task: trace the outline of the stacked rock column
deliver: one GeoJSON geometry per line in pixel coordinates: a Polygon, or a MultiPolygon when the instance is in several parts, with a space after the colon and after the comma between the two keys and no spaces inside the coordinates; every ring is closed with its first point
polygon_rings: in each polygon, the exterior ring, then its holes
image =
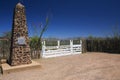
{"type": "Polygon", "coordinates": [[[12,34],[11,50],[9,64],[10,62],[10,65],[14,66],[24,64],[28,64],[32,63],[30,53],[29,40],[27,27],[26,18],[25,11],[25,7],[20,3],[18,3],[15,8],[14,13],[13,23],[12,34]],[[23,42],[19,42],[19,38],[21,38],[22,36],[23,40],[20,40],[23,42]]]}

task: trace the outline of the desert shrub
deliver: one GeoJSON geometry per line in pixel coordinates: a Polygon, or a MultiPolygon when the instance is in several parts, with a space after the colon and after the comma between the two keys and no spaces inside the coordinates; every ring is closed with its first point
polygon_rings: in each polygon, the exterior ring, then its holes
{"type": "Polygon", "coordinates": [[[60,45],[70,45],[70,40],[61,40],[60,43],[60,45]]]}
{"type": "Polygon", "coordinates": [[[46,39],[45,44],[47,46],[57,46],[57,41],[56,40],[48,41],[46,39]]]}
{"type": "Polygon", "coordinates": [[[94,52],[105,52],[116,53],[120,53],[120,38],[116,38],[112,37],[113,38],[106,38],[98,39],[100,38],[96,39],[95,38],[91,39],[86,39],[86,42],[87,46],[86,44],[87,48],[87,51],[94,52]]]}

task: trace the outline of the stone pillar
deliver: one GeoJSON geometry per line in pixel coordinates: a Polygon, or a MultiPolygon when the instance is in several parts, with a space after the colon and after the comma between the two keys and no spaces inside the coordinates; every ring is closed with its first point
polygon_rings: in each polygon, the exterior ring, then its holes
{"type": "Polygon", "coordinates": [[[15,8],[14,12],[13,23],[12,31],[11,46],[11,51],[9,60],[9,64],[13,66],[25,64],[28,64],[32,63],[30,53],[29,40],[27,27],[26,18],[25,11],[25,7],[20,3],[18,3],[15,8]]]}

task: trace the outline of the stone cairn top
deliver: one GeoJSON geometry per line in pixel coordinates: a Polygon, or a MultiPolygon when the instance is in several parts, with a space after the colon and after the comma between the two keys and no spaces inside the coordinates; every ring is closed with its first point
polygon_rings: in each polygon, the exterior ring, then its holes
{"type": "Polygon", "coordinates": [[[22,8],[25,6],[23,5],[19,2],[16,6],[16,7],[20,7],[19,8],[21,7],[22,8]]]}

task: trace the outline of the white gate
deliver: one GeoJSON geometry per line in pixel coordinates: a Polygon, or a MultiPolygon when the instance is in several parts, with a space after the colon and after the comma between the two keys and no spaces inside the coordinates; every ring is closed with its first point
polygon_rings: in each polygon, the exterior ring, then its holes
{"type": "Polygon", "coordinates": [[[70,40],[70,45],[60,45],[60,41],[57,41],[57,46],[45,46],[45,41],[43,42],[42,53],[42,57],[44,58],[55,57],[68,55],[81,54],[82,52],[82,40],[80,40],[80,44],[75,44],[74,46],[73,41],[74,40],[70,40]]]}

